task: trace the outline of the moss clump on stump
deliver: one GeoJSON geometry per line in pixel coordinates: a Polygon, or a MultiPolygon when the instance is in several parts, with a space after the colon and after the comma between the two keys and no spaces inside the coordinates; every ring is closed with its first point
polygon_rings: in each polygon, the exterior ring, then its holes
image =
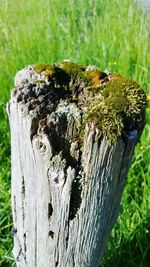
{"type": "Polygon", "coordinates": [[[93,123],[100,130],[101,134],[109,140],[114,142],[121,135],[124,130],[131,131],[135,129],[140,133],[145,123],[146,96],[143,89],[139,86],[137,82],[128,79],[117,74],[109,74],[101,71],[97,68],[92,66],[87,67],[68,61],[63,61],[57,64],[38,64],[34,65],[35,71],[39,74],[43,73],[50,83],[53,82],[56,87],[62,88],[69,92],[66,97],[68,101],[72,102],[73,100],[83,110],[84,118],[84,123],[93,123]]]}

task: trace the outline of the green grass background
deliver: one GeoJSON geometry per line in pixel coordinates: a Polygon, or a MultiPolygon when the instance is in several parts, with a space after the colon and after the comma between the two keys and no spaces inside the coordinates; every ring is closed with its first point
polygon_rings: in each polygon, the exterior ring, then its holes
{"type": "MultiPolygon", "coordinates": [[[[142,11],[137,1],[125,0],[63,0],[0,0],[0,267],[10,267],[13,263],[11,251],[12,249],[12,237],[11,232],[12,226],[10,202],[10,135],[7,115],[5,110],[6,102],[9,100],[10,90],[13,86],[13,79],[16,72],[28,64],[39,63],[51,63],[60,61],[63,59],[70,59],[79,63],[97,65],[103,70],[118,72],[126,76],[138,81],[145,90],[147,94],[150,94],[150,43],[149,18],[142,11]]],[[[150,173],[150,117],[147,113],[147,123],[140,142],[137,146],[125,190],[123,196],[120,216],[112,232],[106,253],[102,262],[101,267],[150,267],[150,193],[149,195],[150,183],[149,179],[150,173]]]]}

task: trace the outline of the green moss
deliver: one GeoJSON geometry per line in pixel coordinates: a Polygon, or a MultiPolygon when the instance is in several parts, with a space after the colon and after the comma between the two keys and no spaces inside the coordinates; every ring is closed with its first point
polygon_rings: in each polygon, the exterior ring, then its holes
{"type": "Polygon", "coordinates": [[[112,75],[111,78],[111,80],[107,82],[107,84],[103,91],[103,95],[105,98],[117,96],[115,97],[127,97],[129,90],[132,90],[134,88],[138,88],[139,86],[136,82],[123,77],[119,75],[112,75]]]}
{"type": "Polygon", "coordinates": [[[62,61],[62,62],[58,64],[59,68],[60,68],[66,72],[70,77],[74,77],[76,78],[78,77],[82,78],[84,77],[85,67],[79,64],[74,63],[70,61],[62,61]]]}
{"type": "Polygon", "coordinates": [[[97,106],[95,106],[91,109],[89,108],[87,117],[85,118],[85,122],[83,123],[88,123],[93,122],[96,126],[96,127],[100,129],[101,134],[106,137],[109,141],[114,141],[120,136],[124,125],[123,124],[123,118],[120,116],[118,116],[117,112],[112,108],[101,103],[97,106]]]}
{"type": "Polygon", "coordinates": [[[136,129],[140,132],[144,126],[145,120],[146,96],[143,89],[134,81],[130,80],[119,75],[111,75],[111,79],[105,82],[103,86],[99,85],[96,87],[91,89],[90,94],[91,98],[88,108],[86,119],[85,118],[86,123],[94,122],[95,125],[100,129],[103,136],[106,136],[107,140],[114,141],[122,134],[123,129],[136,129]],[[93,92],[94,90],[94,94],[91,94],[93,92]]]}
{"type": "Polygon", "coordinates": [[[40,74],[43,72],[44,72],[45,76],[47,79],[55,84],[55,87],[59,86],[63,86],[64,84],[64,86],[68,85],[68,84],[70,80],[70,78],[68,74],[63,70],[54,64],[35,64],[37,65],[33,65],[36,72],[40,74]]]}
{"type": "Polygon", "coordinates": [[[94,90],[97,86],[102,84],[104,80],[107,76],[105,73],[97,69],[95,70],[90,70],[86,71],[86,68],[83,66],[70,61],[63,61],[57,64],[37,64],[33,65],[36,72],[40,74],[43,72],[45,73],[45,77],[47,77],[50,79],[57,80],[58,82],[63,80],[63,83],[67,83],[73,79],[74,81],[76,80],[79,84],[83,82],[85,87],[90,87],[94,90]]]}
{"type": "Polygon", "coordinates": [[[128,106],[128,101],[122,96],[123,97],[119,96],[116,96],[112,97],[108,97],[105,101],[106,106],[110,106],[114,109],[117,110],[115,111],[121,113],[126,111],[128,106]]]}
{"type": "Polygon", "coordinates": [[[146,103],[146,96],[144,92],[136,82],[123,77],[119,75],[112,75],[112,80],[108,81],[106,86],[103,91],[104,100],[105,104],[109,106],[109,105],[120,114],[122,113],[124,117],[132,117],[132,119],[137,120],[138,118],[142,121],[143,112],[141,112],[145,109],[146,103]]]}
{"type": "Polygon", "coordinates": [[[81,81],[81,79],[83,83],[84,81],[85,87],[90,86],[96,86],[103,83],[104,79],[108,76],[103,72],[97,69],[95,70],[90,69],[86,71],[86,68],[83,66],[79,64],[74,63],[70,61],[63,61],[57,65],[67,73],[70,77],[81,81]]]}
{"type": "Polygon", "coordinates": [[[107,74],[97,69],[95,70],[89,69],[91,70],[87,70],[84,75],[84,76],[88,83],[88,86],[92,86],[93,89],[96,86],[100,85],[104,83],[105,79],[107,79],[107,74]]]}
{"type": "Polygon", "coordinates": [[[50,64],[34,64],[33,66],[36,72],[40,74],[44,71],[49,70],[50,70],[52,65],[50,64]]]}

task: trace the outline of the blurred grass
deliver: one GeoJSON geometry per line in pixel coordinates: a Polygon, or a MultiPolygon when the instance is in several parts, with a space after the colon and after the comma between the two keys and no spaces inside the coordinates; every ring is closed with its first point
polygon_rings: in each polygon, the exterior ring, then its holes
{"type": "MultiPolygon", "coordinates": [[[[149,18],[147,18],[136,1],[124,0],[90,0],[64,0],[63,2],[59,0],[32,0],[28,1],[22,0],[1,0],[0,17],[0,267],[12,266],[13,261],[11,260],[12,240],[10,232],[12,228],[10,202],[10,136],[7,116],[5,110],[5,105],[9,98],[10,90],[13,86],[13,79],[17,71],[29,64],[45,62],[51,63],[67,59],[80,63],[100,66],[101,70],[106,70],[120,73],[138,81],[145,90],[147,94],[150,94],[150,43],[149,18]]],[[[150,128],[149,124],[150,118],[149,119],[141,140],[136,149],[126,188],[123,197],[120,216],[112,233],[106,254],[101,265],[103,267],[148,267],[150,260],[150,211],[149,194],[150,184],[149,180],[150,172],[150,166],[149,162],[150,156],[150,128]]]]}

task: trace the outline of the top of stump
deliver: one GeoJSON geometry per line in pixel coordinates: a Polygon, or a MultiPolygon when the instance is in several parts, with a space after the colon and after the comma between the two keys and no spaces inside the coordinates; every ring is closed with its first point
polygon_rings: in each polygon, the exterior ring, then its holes
{"type": "MultiPolygon", "coordinates": [[[[59,95],[59,99],[64,99],[69,103],[73,103],[83,111],[84,119],[84,123],[93,123],[100,131],[104,137],[111,141],[114,141],[121,136],[123,132],[127,134],[129,138],[134,138],[134,135],[140,134],[145,124],[145,119],[146,97],[144,91],[137,82],[124,77],[118,74],[114,74],[103,72],[94,66],[88,66],[88,67],[65,60],[56,64],[37,64],[27,67],[23,70],[17,73],[15,81],[16,88],[23,86],[26,83],[33,85],[33,83],[37,93],[33,92],[36,99],[43,94],[46,87],[47,97],[49,97],[47,93],[52,91],[59,95]]],[[[54,97],[54,103],[58,98],[54,97]]],[[[52,102],[52,96],[50,100],[52,102]]]]}

